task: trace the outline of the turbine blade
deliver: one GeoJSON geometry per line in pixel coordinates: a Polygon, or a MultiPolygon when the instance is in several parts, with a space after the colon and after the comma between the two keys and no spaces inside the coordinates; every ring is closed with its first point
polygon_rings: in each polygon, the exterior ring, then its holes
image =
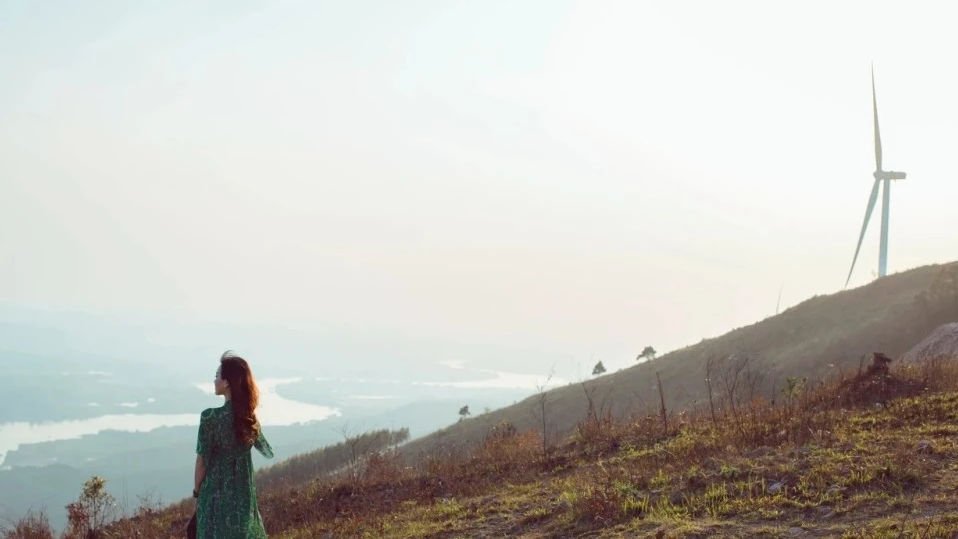
{"type": "Polygon", "coordinates": [[[867,207],[854,257],[845,285],[847,287],[855,265],[863,240],[867,227],[870,218],[877,200],[880,185],[880,181],[876,179],[874,182],[867,207]]]}
{"type": "Polygon", "coordinates": [[[876,171],[882,170],[882,149],[880,133],[875,85],[874,72],[872,66],[872,80],[873,102],[874,126],[875,155],[876,161],[876,171]]]}

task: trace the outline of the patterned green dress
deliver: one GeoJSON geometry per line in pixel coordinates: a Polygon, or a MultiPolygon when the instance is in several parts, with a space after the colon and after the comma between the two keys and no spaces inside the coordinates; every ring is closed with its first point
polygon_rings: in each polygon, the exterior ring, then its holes
{"type": "MultiPolygon", "coordinates": [[[[226,401],[223,406],[204,410],[201,414],[196,451],[203,458],[206,474],[198,493],[196,516],[197,522],[197,539],[267,539],[258,507],[254,479],[251,446],[244,447],[236,442],[233,429],[233,416],[230,401],[226,401]]],[[[253,446],[266,458],[273,458],[273,451],[261,431],[253,446]]]]}

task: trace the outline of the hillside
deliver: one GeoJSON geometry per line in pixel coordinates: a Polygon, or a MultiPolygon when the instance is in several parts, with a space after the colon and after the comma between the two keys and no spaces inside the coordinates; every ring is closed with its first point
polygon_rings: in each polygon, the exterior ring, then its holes
{"type": "Polygon", "coordinates": [[[585,413],[589,392],[598,406],[603,405],[618,417],[640,410],[658,410],[660,406],[656,375],[661,379],[666,408],[671,411],[708,407],[707,366],[710,359],[714,362],[712,379],[722,378],[718,372],[730,357],[748,358],[756,394],[772,395],[789,375],[817,380],[833,371],[857,368],[861,360],[877,350],[894,357],[903,353],[941,324],[958,320],[958,261],[946,264],[926,266],[888,276],[864,286],[830,295],[813,297],[779,314],[753,324],[619,371],[528,398],[514,405],[466,420],[406,445],[406,455],[413,457],[420,453],[450,450],[476,443],[496,423],[506,420],[521,430],[546,427],[553,441],[568,435],[585,413]],[[541,421],[544,400],[546,421],[541,421]]]}
{"type": "MultiPolygon", "coordinates": [[[[467,452],[424,460],[411,467],[389,452],[372,456],[360,474],[350,478],[319,479],[292,487],[266,489],[258,496],[270,537],[277,539],[393,537],[397,538],[576,537],[732,538],[753,537],[929,538],[958,536],[958,371],[958,354],[941,361],[898,364],[879,352],[861,372],[829,375],[821,384],[792,383],[776,405],[761,398],[738,410],[729,391],[719,397],[716,410],[670,418],[664,425],[656,415],[640,415],[621,420],[595,414],[579,422],[573,435],[546,453],[535,431],[521,432],[504,422],[488,433],[484,441],[467,452]]],[[[190,501],[164,509],[146,507],[136,516],[103,529],[101,537],[178,538],[193,508],[190,501]]]]}
{"type": "MultiPolygon", "coordinates": [[[[958,469],[951,464],[957,455],[958,358],[930,363],[915,359],[886,369],[880,350],[895,359],[943,323],[958,320],[958,263],[915,269],[836,295],[813,298],[779,315],[623,371],[532,397],[515,405],[466,420],[394,450],[368,454],[363,465],[347,475],[304,477],[260,490],[261,507],[271,537],[568,537],[572,536],[729,537],[949,537],[958,532],[958,495],[958,469]],[[662,415],[654,375],[660,374],[667,411],[662,415]],[[710,358],[713,366],[711,400],[704,381],[710,358]],[[871,368],[859,368],[862,357],[872,361],[871,368]],[[549,436],[542,437],[542,411],[549,436]]],[[[104,537],[179,538],[193,504],[187,501],[166,508],[146,507],[136,516],[113,525],[104,537]]]]}

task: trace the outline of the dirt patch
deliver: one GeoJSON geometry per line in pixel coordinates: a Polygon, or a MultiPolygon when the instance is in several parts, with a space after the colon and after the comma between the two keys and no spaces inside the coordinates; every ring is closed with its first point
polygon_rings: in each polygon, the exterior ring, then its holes
{"type": "Polygon", "coordinates": [[[881,352],[874,352],[870,364],[855,375],[840,384],[838,393],[842,398],[844,405],[864,405],[885,404],[891,399],[901,397],[919,395],[923,390],[925,385],[916,380],[895,376],[891,371],[889,365],[893,360],[881,352]]]}

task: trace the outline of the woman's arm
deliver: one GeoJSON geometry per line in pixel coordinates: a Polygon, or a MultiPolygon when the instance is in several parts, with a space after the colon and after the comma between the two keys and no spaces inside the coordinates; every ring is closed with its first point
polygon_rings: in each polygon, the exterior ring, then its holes
{"type": "MultiPolygon", "coordinates": [[[[264,457],[272,459],[274,456],[273,451],[269,443],[263,434],[261,429],[261,427],[253,445],[264,457]]],[[[258,423],[256,427],[259,427],[258,423]]]]}
{"type": "Polygon", "coordinates": [[[206,474],[206,469],[204,464],[202,455],[197,454],[195,465],[194,474],[194,497],[198,495],[198,493],[206,474]]]}
{"type": "Polygon", "coordinates": [[[196,459],[194,471],[194,497],[198,497],[198,493],[206,474],[206,460],[210,453],[212,443],[211,439],[210,424],[210,418],[212,414],[212,409],[207,409],[201,413],[199,429],[198,430],[196,450],[196,459]]]}

